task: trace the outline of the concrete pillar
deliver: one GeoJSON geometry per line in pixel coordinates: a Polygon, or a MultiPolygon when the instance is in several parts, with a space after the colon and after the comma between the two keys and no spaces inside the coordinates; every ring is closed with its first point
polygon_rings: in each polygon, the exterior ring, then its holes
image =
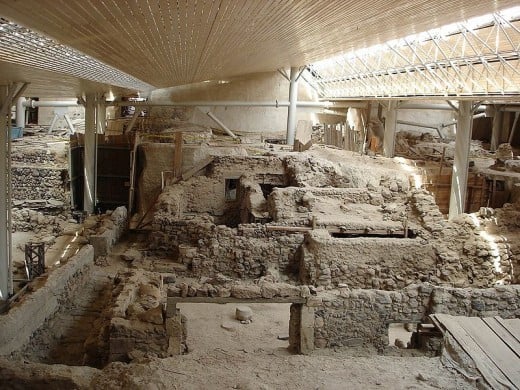
{"type": "Polygon", "coordinates": [[[394,157],[395,151],[395,136],[397,124],[397,109],[398,101],[394,100],[390,100],[388,104],[387,114],[386,112],[383,146],[384,157],[394,157]]]}
{"type": "Polygon", "coordinates": [[[8,140],[8,126],[6,118],[7,112],[5,112],[5,107],[10,110],[11,108],[10,104],[5,104],[7,99],[8,87],[4,86],[0,86],[0,108],[4,108],[0,113],[0,304],[8,299],[10,291],[9,282],[9,242],[7,229],[8,221],[8,216],[7,191],[9,186],[8,179],[8,164],[7,160],[8,140]]]}
{"type": "Polygon", "coordinates": [[[465,209],[466,196],[468,176],[469,158],[470,146],[472,131],[473,116],[472,109],[472,101],[459,101],[459,107],[455,145],[455,151],[452,178],[449,211],[449,218],[450,220],[463,213],[465,209]]]}
{"type": "Polygon", "coordinates": [[[490,151],[492,152],[496,151],[500,141],[500,137],[503,119],[503,113],[500,109],[500,105],[494,105],[493,122],[492,127],[492,131],[490,143],[490,151]]]}
{"type": "Polygon", "coordinates": [[[106,116],[107,108],[105,104],[104,103],[104,98],[101,98],[97,100],[96,112],[96,122],[97,134],[105,134],[106,128],[106,116]]]}
{"type": "Polygon", "coordinates": [[[298,81],[299,69],[296,67],[291,67],[290,72],[290,78],[289,101],[287,127],[286,144],[292,146],[294,143],[296,128],[297,101],[298,99],[298,81]]]}
{"type": "Polygon", "coordinates": [[[96,201],[96,177],[97,155],[97,138],[96,130],[97,126],[96,119],[96,94],[87,94],[85,101],[85,126],[84,149],[84,193],[83,210],[89,213],[93,213],[96,201]]]}
{"type": "Polygon", "coordinates": [[[24,105],[25,99],[26,101],[25,97],[20,97],[17,99],[16,106],[16,127],[20,127],[24,128],[25,126],[25,111],[26,109],[24,105]]]}

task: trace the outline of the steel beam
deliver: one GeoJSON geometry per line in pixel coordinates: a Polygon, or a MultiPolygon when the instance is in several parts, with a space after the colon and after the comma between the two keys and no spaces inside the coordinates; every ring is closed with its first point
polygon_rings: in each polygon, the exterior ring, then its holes
{"type": "Polygon", "coordinates": [[[12,278],[11,247],[11,199],[10,150],[10,132],[11,110],[13,103],[25,89],[27,84],[16,83],[6,86],[0,86],[0,312],[5,308],[5,303],[9,297],[13,292],[12,278]]]}
{"type": "Polygon", "coordinates": [[[291,67],[290,72],[289,100],[288,114],[287,125],[286,144],[292,146],[294,142],[296,130],[296,117],[297,111],[298,89],[298,83],[299,69],[296,67],[291,67]]]}
{"type": "Polygon", "coordinates": [[[8,247],[9,243],[7,231],[8,217],[7,191],[8,185],[8,168],[7,158],[8,124],[6,119],[7,115],[6,109],[10,109],[9,96],[9,87],[5,86],[0,86],[0,105],[1,109],[0,114],[0,301],[7,301],[10,292],[9,283],[9,263],[10,263],[8,247]]]}
{"type": "Polygon", "coordinates": [[[452,179],[449,210],[449,221],[461,214],[465,212],[466,194],[468,177],[469,157],[472,129],[473,116],[472,107],[472,101],[459,101],[459,107],[455,145],[455,154],[452,175],[452,179]]]}
{"type": "Polygon", "coordinates": [[[398,101],[394,100],[388,101],[387,115],[386,113],[383,145],[383,152],[385,157],[394,157],[395,151],[395,136],[397,124],[397,109],[398,101]]]}
{"type": "Polygon", "coordinates": [[[494,105],[494,113],[493,120],[491,137],[490,144],[490,151],[495,152],[498,146],[499,142],[502,125],[503,119],[503,111],[501,110],[499,105],[494,105]]]}

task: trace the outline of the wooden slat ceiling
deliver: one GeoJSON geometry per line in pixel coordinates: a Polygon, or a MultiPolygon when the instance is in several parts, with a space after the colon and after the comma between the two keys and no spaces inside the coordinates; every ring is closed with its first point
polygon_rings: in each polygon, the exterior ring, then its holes
{"type": "Polygon", "coordinates": [[[167,0],[0,0],[0,16],[35,30],[108,64],[158,88],[186,84],[211,79],[222,79],[236,75],[273,70],[283,67],[304,65],[348,51],[365,47],[469,18],[511,7],[517,4],[517,0],[435,0],[366,0],[167,0]]]}
{"type": "Polygon", "coordinates": [[[73,77],[60,73],[52,72],[26,66],[0,61],[0,85],[8,84],[12,82],[30,82],[25,92],[25,96],[53,98],[74,97],[79,96],[83,93],[92,92],[104,93],[110,91],[115,95],[132,95],[134,91],[82,79],[77,77],[73,77]]]}

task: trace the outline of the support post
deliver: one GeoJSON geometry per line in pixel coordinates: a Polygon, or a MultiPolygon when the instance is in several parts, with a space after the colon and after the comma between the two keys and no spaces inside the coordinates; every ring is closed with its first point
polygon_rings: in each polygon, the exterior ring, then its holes
{"type": "Polygon", "coordinates": [[[296,67],[291,67],[290,72],[289,103],[288,112],[287,127],[286,140],[286,144],[292,146],[294,143],[296,128],[297,101],[298,99],[298,81],[299,69],[296,67]]]}
{"type": "Polygon", "coordinates": [[[0,105],[1,109],[0,116],[0,306],[3,301],[7,301],[9,294],[9,253],[8,246],[9,244],[7,228],[8,221],[7,220],[8,213],[7,194],[8,186],[7,157],[8,159],[7,150],[8,132],[7,113],[5,109],[12,109],[8,100],[8,86],[0,86],[0,105]]]}
{"type": "Polygon", "coordinates": [[[104,105],[104,98],[100,97],[99,96],[97,100],[96,111],[96,129],[97,134],[105,134],[106,126],[106,109],[107,107],[105,103],[104,105]]]}
{"type": "Polygon", "coordinates": [[[230,136],[234,139],[238,138],[237,137],[225,124],[210,111],[208,111],[207,114],[210,118],[214,120],[217,124],[219,124],[224,131],[230,136]]]}
{"type": "Polygon", "coordinates": [[[179,132],[175,134],[175,145],[174,154],[173,171],[173,175],[175,179],[180,179],[182,175],[182,158],[183,158],[182,154],[183,144],[183,132],[179,132]]]}
{"type": "Polygon", "coordinates": [[[59,115],[56,113],[55,113],[53,118],[49,127],[48,134],[50,134],[52,133],[57,122],[59,118],[59,115]]]}
{"type": "Polygon", "coordinates": [[[75,131],[74,126],[70,117],[66,112],[64,115],[64,118],[69,128],[70,132],[71,135],[75,133],[75,131]]]}
{"type": "Polygon", "coordinates": [[[395,138],[397,123],[397,109],[398,101],[394,100],[389,100],[388,105],[385,121],[385,128],[383,144],[384,157],[394,157],[395,151],[395,138]]]}
{"type": "Polygon", "coordinates": [[[24,105],[25,99],[26,101],[25,97],[20,97],[17,99],[16,106],[16,125],[17,127],[21,127],[23,129],[25,126],[25,111],[26,109],[24,105]]]}
{"type": "Polygon", "coordinates": [[[0,86],[0,312],[3,312],[7,307],[7,301],[9,296],[13,294],[12,273],[12,267],[11,211],[11,195],[12,191],[11,180],[10,132],[11,112],[11,108],[14,101],[16,102],[27,86],[27,84],[15,83],[8,86],[0,86]]]}
{"type": "Polygon", "coordinates": [[[495,152],[498,146],[501,132],[502,125],[503,113],[500,109],[500,105],[494,105],[494,114],[493,118],[492,131],[490,143],[490,151],[495,152]]]}
{"type": "Polygon", "coordinates": [[[472,124],[473,120],[472,105],[472,101],[460,101],[459,106],[455,145],[455,152],[452,177],[449,212],[449,220],[450,220],[463,213],[465,209],[468,174],[470,145],[472,132],[472,124]]]}
{"type": "Polygon", "coordinates": [[[85,126],[84,149],[84,191],[83,210],[90,214],[93,213],[96,201],[96,190],[95,186],[96,180],[97,151],[96,116],[96,94],[86,94],[85,115],[85,126]]]}

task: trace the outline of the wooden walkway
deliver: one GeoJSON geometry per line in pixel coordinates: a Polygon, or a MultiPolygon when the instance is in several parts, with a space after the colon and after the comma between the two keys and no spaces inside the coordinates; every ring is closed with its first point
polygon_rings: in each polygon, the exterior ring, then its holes
{"type": "Polygon", "coordinates": [[[435,324],[444,334],[448,333],[454,338],[461,348],[473,361],[475,367],[491,388],[496,389],[520,389],[520,319],[503,319],[499,317],[484,318],[474,317],[453,316],[444,314],[434,314],[430,316],[435,324]]]}

